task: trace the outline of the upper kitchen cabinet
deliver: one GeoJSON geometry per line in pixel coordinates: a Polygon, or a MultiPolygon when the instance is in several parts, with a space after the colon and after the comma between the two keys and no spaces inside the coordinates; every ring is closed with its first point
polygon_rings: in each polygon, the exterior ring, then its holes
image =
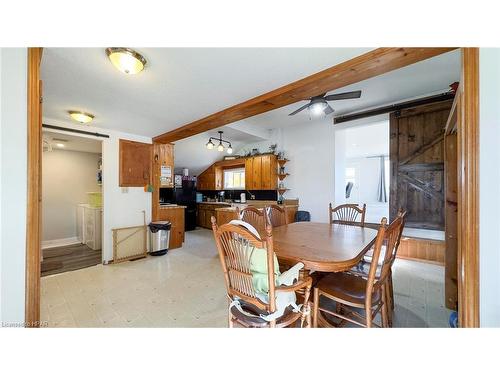
{"type": "Polygon", "coordinates": [[[153,185],[160,187],[167,187],[172,188],[174,185],[174,146],[171,144],[167,144],[155,143],[153,147],[153,174],[155,179],[153,185]]]}
{"type": "Polygon", "coordinates": [[[197,177],[197,190],[223,190],[223,175],[222,168],[215,164],[211,166],[197,177]]]}
{"type": "Polygon", "coordinates": [[[277,160],[276,155],[269,154],[260,156],[261,160],[261,190],[273,190],[277,188],[277,160]]]}
{"type": "Polygon", "coordinates": [[[152,145],[138,142],[119,139],[119,146],[120,166],[119,173],[119,186],[124,187],[143,187],[151,182],[152,156],[152,145]]]}
{"type": "Polygon", "coordinates": [[[245,168],[245,189],[250,190],[273,190],[277,189],[277,173],[278,165],[276,155],[270,154],[266,154],[251,157],[220,161],[215,163],[197,177],[197,190],[224,190],[224,170],[234,168],[245,168]]]}
{"type": "Polygon", "coordinates": [[[277,188],[277,160],[275,155],[268,154],[245,158],[245,187],[249,190],[273,190],[277,188]]]}

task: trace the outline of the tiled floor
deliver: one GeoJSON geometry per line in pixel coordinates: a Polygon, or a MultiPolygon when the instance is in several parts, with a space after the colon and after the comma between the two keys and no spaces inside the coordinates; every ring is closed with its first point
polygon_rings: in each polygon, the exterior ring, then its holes
{"type": "MultiPolygon", "coordinates": [[[[104,266],[100,265],[80,270],[49,276],[42,278],[41,319],[47,322],[49,327],[227,327],[226,303],[224,282],[211,231],[203,229],[187,232],[184,248],[170,251],[166,256],[148,258],[136,261],[104,266]]],[[[444,295],[443,285],[444,269],[438,266],[401,260],[396,260],[394,272],[394,281],[396,306],[393,324],[398,327],[447,327],[449,312],[443,307],[444,295]]]]}

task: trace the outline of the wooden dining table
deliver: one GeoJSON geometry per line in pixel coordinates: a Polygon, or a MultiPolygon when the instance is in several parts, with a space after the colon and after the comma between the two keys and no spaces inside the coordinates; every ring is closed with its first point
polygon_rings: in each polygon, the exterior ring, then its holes
{"type": "Polygon", "coordinates": [[[347,271],[357,264],[368,250],[373,246],[377,235],[377,230],[365,227],[349,225],[308,222],[297,222],[273,228],[273,238],[274,250],[280,262],[292,265],[302,261],[305,269],[310,271],[333,272],[347,271]]]}

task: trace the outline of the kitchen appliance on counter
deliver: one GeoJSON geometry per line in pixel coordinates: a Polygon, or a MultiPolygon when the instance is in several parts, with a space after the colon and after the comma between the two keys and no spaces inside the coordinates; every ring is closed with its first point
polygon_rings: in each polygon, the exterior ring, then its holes
{"type": "Polygon", "coordinates": [[[244,192],[240,194],[240,202],[242,203],[246,203],[246,192],[245,194],[244,192]]]}
{"type": "Polygon", "coordinates": [[[224,191],[220,191],[218,194],[217,198],[218,202],[225,202],[225,193],[224,191]]]}
{"type": "Polygon", "coordinates": [[[182,186],[175,188],[175,203],[182,206],[186,206],[185,213],[185,231],[195,230],[196,226],[196,213],[197,209],[196,202],[196,180],[193,178],[184,176],[182,182],[182,186]]]}

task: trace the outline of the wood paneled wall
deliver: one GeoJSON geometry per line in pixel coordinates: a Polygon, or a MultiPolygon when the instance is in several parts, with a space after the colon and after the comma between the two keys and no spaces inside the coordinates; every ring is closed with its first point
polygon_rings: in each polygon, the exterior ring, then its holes
{"type": "Polygon", "coordinates": [[[400,244],[397,257],[400,258],[421,261],[440,265],[444,265],[445,257],[445,241],[403,237],[400,244]]]}

